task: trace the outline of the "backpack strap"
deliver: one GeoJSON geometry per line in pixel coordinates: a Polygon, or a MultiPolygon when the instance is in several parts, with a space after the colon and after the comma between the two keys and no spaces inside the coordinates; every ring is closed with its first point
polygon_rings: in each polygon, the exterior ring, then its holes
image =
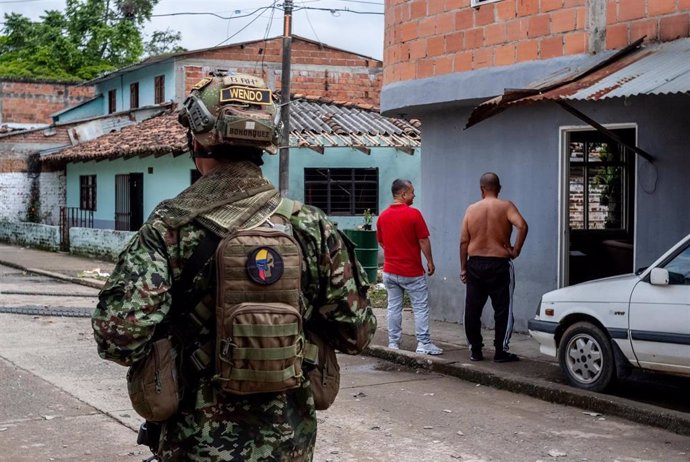
{"type": "Polygon", "coordinates": [[[289,221],[291,216],[302,208],[302,203],[298,201],[283,197],[277,209],[275,210],[274,215],[278,215],[288,220],[289,221]]]}

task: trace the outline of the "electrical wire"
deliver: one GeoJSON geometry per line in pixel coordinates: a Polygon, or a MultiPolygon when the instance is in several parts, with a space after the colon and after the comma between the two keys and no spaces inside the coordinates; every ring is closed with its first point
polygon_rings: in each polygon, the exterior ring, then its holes
{"type": "Polygon", "coordinates": [[[153,14],[152,17],[165,17],[170,16],[193,15],[208,15],[216,17],[220,19],[229,20],[234,19],[238,19],[251,16],[262,10],[265,10],[271,8],[275,8],[275,0],[272,5],[267,6],[258,8],[251,12],[243,15],[225,17],[213,12],[177,12],[173,13],[153,14]]]}
{"type": "Polygon", "coordinates": [[[319,37],[309,17],[308,11],[305,11],[305,16],[310,27],[316,38],[317,42],[321,45],[322,45],[322,42],[319,37]]]}
{"type": "Polygon", "coordinates": [[[384,15],[384,12],[360,11],[356,10],[352,10],[348,8],[328,8],[306,7],[295,7],[294,11],[307,10],[327,11],[333,14],[340,12],[344,12],[357,14],[364,15],[384,15]]]}
{"type": "MultiPolygon", "coordinates": [[[[268,22],[264,35],[264,43],[263,52],[261,55],[261,66],[262,76],[264,69],[267,43],[268,35],[270,34],[270,30],[272,26],[276,8],[275,7],[277,0],[274,0],[272,5],[274,8],[272,9],[271,16],[268,22]]],[[[258,61],[255,63],[258,64],[258,61]]],[[[255,69],[256,71],[256,64],[255,69]]]]}
{"type": "MultiPolygon", "coordinates": [[[[262,17],[265,12],[269,9],[274,9],[275,7],[271,5],[271,6],[260,8],[264,10],[254,18],[243,27],[233,34],[214,46],[215,47],[217,47],[227,42],[249,27],[252,24],[261,17],[262,17]]],[[[256,13],[257,9],[254,13],[256,13]]]]}

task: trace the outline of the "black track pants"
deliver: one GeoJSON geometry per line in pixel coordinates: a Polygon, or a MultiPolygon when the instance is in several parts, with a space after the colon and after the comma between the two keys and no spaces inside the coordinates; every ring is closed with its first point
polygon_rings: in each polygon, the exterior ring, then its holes
{"type": "Polygon", "coordinates": [[[512,262],[508,259],[495,257],[470,257],[467,264],[466,298],[465,305],[464,324],[466,336],[470,347],[474,352],[482,349],[483,345],[483,339],[481,333],[481,317],[483,308],[489,296],[494,310],[495,330],[494,346],[497,352],[507,351],[513,327],[513,309],[512,302],[514,286],[514,274],[512,262]]]}

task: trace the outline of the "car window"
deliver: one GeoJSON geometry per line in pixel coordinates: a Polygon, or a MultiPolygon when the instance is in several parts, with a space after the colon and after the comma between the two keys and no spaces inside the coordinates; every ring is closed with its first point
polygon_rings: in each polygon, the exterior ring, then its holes
{"type": "Polygon", "coordinates": [[[669,272],[671,283],[690,285],[690,246],[687,247],[679,254],[663,267],[669,272]]]}

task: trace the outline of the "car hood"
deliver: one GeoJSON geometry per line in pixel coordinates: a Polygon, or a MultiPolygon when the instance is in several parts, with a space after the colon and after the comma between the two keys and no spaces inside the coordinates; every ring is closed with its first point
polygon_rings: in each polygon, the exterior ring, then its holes
{"type": "Polygon", "coordinates": [[[599,302],[603,303],[614,302],[625,302],[629,301],[631,291],[640,278],[634,274],[623,275],[590,281],[567,287],[549,292],[543,295],[542,302],[599,302]]]}

